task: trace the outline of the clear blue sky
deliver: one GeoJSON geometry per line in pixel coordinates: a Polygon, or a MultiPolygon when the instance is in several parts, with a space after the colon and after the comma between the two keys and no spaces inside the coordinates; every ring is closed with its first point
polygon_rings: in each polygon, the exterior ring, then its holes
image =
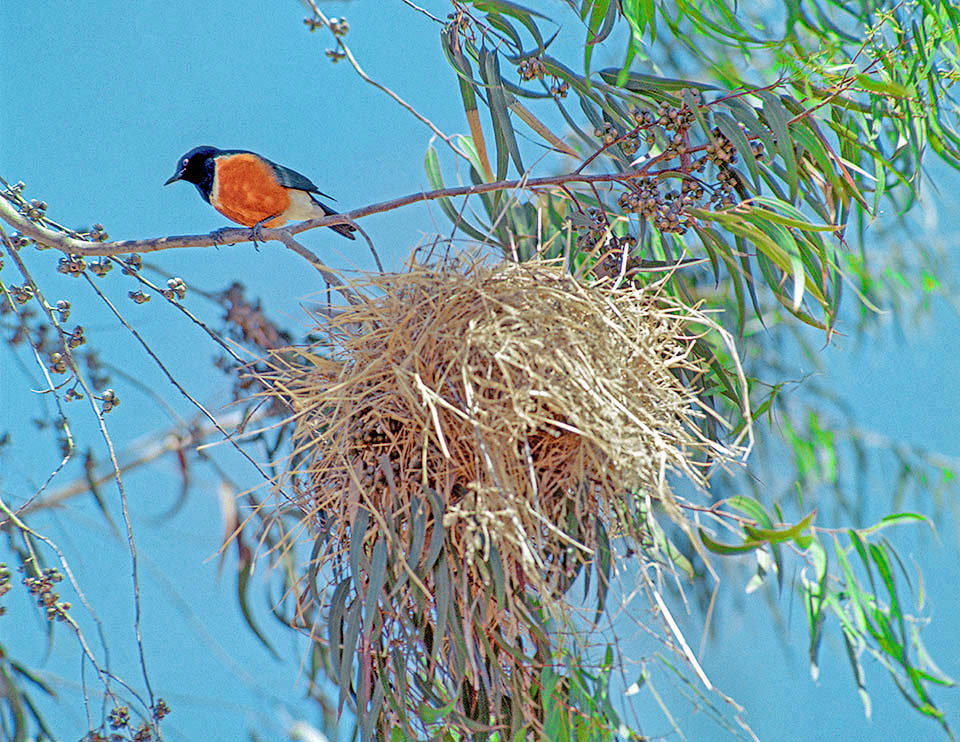
{"type": "MultiPolygon", "coordinates": [[[[430,131],[378,91],[360,81],[346,63],[331,65],[324,54],[330,40],[324,32],[307,33],[299,2],[106,1],[73,3],[7,2],[0,27],[3,56],[0,174],[48,202],[50,216],[68,226],[103,223],[113,238],[131,238],[208,232],[226,223],[185,184],[161,188],[181,153],[199,144],[255,150],[308,176],[344,210],[428,188],[422,166],[430,131]]],[[[174,461],[165,461],[126,481],[142,565],[145,646],[154,690],[175,708],[164,728],[169,740],[241,740],[254,728],[266,739],[282,739],[290,718],[316,719],[311,705],[299,702],[305,687],[298,663],[304,645],[271,621],[255,588],[253,594],[261,624],[289,663],[277,663],[253,638],[238,614],[229,563],[220,576],[216,552],[223,534],[216,480],[203,473],[178,516],[160,521],[178,489],[174,461]]],[[[819,684],[808,678],[802,607],[786,593],[778,605],[786,623],[775,627],[761,593],[729,601],[702,659],[713,682],[747,708],[747,719],[763,740],[800,740],[821,729],[825,740],[938,739],[936,727],[910,711],[883,670],[866,660],[875,718],[865,722],[835,626],[830,627],[819,684]],[[788,631],[794,647],[785,653],[778,636],[788,631]]],[[[823,352],[831,377],[867,428],[959,457],[957,316],[939,303],[919,332],[884,331],[861,346],[842,339],[823,352]]],[[[401,93],[448,134],[467,130],[455,82],[442,55],[436,26],[397,2],[323,3],[329,15],[347,15],[353,29],[347,39],[367,73],[401,93]]],[[[129,555],[85,496],[32,524],[62,545],[105,626],[117,673],[140,688],[133,640],[129,555]]],[[[255,251],[251,245],[171,251],[147,259],[198,288],[217,290],[241,279],[274,316],[305,328],[301,304],[322,287],[301,260],[274,243],[255,251]]],[[[115,272],[101,285],[190,392],[216,411],[230,398],[226,377],[209,374],[209,346],[199,332],[157,301],[139,308],[124,299],[131,286],[115,272]]],[[[34,610],[11,592],[8,615],[0,619],[0,640],[21,661],[50,673],[62,697],[45,709],[58,737],[76,740],[87,730],[77,684],[79,663],[74,640],[58,625],[49,648],[34,610]]],[[[955,520],[946,521],[938,543],[919,531],[890,533],[898,548],[924,570],[931,626],[924,633],[930,649],[949,674],[960,677],[960,577],[955,520]]],[[[13,503],[57,463],[49,437],[25,423],[45,402],[23,392],[38,385],[32,377],[4,360],[0,405],[15,445],[0,454],[0,486],[13,503]]],[[[75,316],[113,364],[136,373],[186,416],[193,414],[125,332],[76,281],[55,274],[56,254],[29,254],[30,264],[53,298],[70,297],[75,316]]],[[[425,235],[449,227],[439,210],[419,206],[364,220],[388,269],[398,269],[412,246],[425,235]]],[[[119,448],[128,449],[170,420],[146,395],[116,382],[125,402],[109,420],[119,448]]],[[[365,250],[324,229],[308,233],[305,242],[342,270],[371,268],[365,250]]],[[[648,695],[636,700],[643,730],[652,737],[670,732],[668,724],[648,695]]],[[[727,739],[727,733],[700,714],[683,722],[689,740],[727,739]]],[[[935,695],[960,728],[960,702],[955,691],[935,695]]],[[[954,248],[958,226],[953,207],[938,229],[954,248]]],[[[675,715],[682,718],[689,707],[661,681],[675,715]]],[[[242,481],[254,481],[245,463],[223,458],[242,481]]],[[[743,580],[735,576],[724,584],[731,595],[742,594],[743,580]]],[[[422,1],[440,17],[449,12],[447,3],[422,1]]],[[[685,624],[699,637],[700,616],[695,614],[685,624]]],[[[116,490],[105,488],[115,518],[116,490]]],[[[93,440],[91,427],[77,423],[86,440],[93,440]]],[[[62,476],[65,483],[80,473],[76,467],[62,476]]],[[[921,500],[908,507],[932,513],[921,500]]],[[[560,13],[561,2],[544,3],[560,13]]],[[[0,547],[0,561],[13,561],[0,547]]]]}

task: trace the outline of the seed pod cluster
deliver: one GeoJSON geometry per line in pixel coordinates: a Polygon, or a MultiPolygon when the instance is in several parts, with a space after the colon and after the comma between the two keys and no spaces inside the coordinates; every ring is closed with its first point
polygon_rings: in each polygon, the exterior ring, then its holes
{"type": "Polygon", "coordinates": [[[530,81],[536,79],[541,79],[548,74],[541,58],[537,56],[532,56],[524,59],[520,62],[517,68],[518,73],[522,81],[530,81]]]}
{"type": "Polygon", "coordinates": [[[100,259],[89,266],[90,271],[100,278],[104,277],[113,267],[112,262],[108,259],[101,257],[100,259]]]}
{"type": "MultiPolygon", "coordinates": [[[[626,189],[617,198],[619,213],[637,215],[663,233],[685,234],[690,227],[691,209],[728,208],[737,202],[742,179],[736,169],[738,154],[735,146],[718,126],[711,129],[707,143],[698,143],[690,131],[697,117],[688,102],[692,95],[684,94],[682,104],[676,107],[664,102],[656,109],[642,110],[635,107],[630,110],[625,129],[608,120],[593,133],[601,142],[602,151],[616,145],[625,156],[632,157],[642,149],[654,156],[659,167],[648,176],[639,178],[625,177],[622,182],[626,189]],[[704,176],[710,166],[713,177],[704,176]]],[[[606,249],[620,246],[604,235],[609,232],[607,215],[601,212],[603,219],[597,220],[594,208],[588,214],[592,224],[579,227],[578,247],[589,249],[599,246],[606,249]]],[[[751,142],[751,151],[756,158],[763,158],[763,145],[759,142],[751,142]]]]}
{"type": "Polygon", "coordinates": [[[86,264],[83,258],[78,255],[70,255],[60,259],[58,263],[58,272],[64,274],[76,277],[80,275],[86,268],[86,264]]]}
{"type": "Polygon", "coordinates": [[[23,583],[29,594],[36,597],[37,605],[45,609],[47,620],[64,620],[71,607],[71,603],[59,600],[60,596],[54,591],[54,586],[64,578],[57,568],[47,568],[35,576],[27,576],[23,578],[23,583]]]}
{"type": "Polygon", "coordinates": [[[550,82],[549,89],[550,94],[558,98],[565,98],[570,88],[569,82],[562,80],[549,72],[540,56],[530,56],[521,60],[517,67],[517,71],[522,81],[527,82],[539,79],[549,78],[550,82]]]}
{"type": "Polygon", "coordinates": [[[186,285],[182,278],[174,277],[167,280],[167,288],[161,292],[163,296],[169,300],[184,300],[186,293],[186,285]]]}

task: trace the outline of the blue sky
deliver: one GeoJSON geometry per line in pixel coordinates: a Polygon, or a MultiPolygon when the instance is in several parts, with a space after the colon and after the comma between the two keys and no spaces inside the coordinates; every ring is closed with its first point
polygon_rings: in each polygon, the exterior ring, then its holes
{"type": "MultiPolygon", "coordinates": [[[[331,65],[323,52],[331,45],[325,32],[307,33],[298,2],[152,2],[6,3],[0,33],[5,72],[0,87],[0,176],[26,182],[29,196],[47,200],[51,217],[71,227],[101,222],[114,239],[204,233],[226,223],[185,183],[163,188],[180,154],[199,144],[255,150],[308,176],[344,210],[427,189],[422,160],[431,135],[424,126],[354,74],[346,63],[331,65]]],[[[277,663],[251,635],[238,614],[229,563],[220,574],[216,555],[223,531],[217,479],[201,474],[184,509],[170,520],[160,520],[178,491],[175,462],[163,461],[126,479],[142,568],[145,644],[152,685],[175,708],[164,729],[170,740],[241,739],[253,728],[269,739],[281,739],[290,718],[317,720],[312,706],[303,702],[302,643],[271,622],[263,599],[254,608],[270,639],[290,662],[277,663]]],[[[799,739],[821,730],[823,739],[936,739],[935,726],[911,712],[881,668],[867,661],[874,720],[866,723],[834,625],[828,639],[819,684],[808,679],[802,608],[785,596],[778,604],[786,623],[775,625],[761,595],[730,600],[716,638],[708,643],[702,662],[714,682],[747,708],[747,720],[764,740],[799,739]],[[794,648],[785,651],[779,637],[788,631],[794,648]]],[[[823,353],[829,376],[867,428],[959,457],[958,427],[960,358],[951,339],[960,334],[956,313],[938,301],[918,331],[881,330],[862,345],[842,337],[823,353]]],[[[467,131],[455,81],[443,57],[436,26],[397,2],[323,3],[328,15],[347,15],[352,27],[347,41],[368,73],[404,96],[448,134],[467,131]]],[[[62,546],[103,622],[118,673],[140,687],[132,631],[132,604],[127,544],[113,535],[89,499],[81,496],[32,523],[62,546]]],[[[264,300],[271,315],[307,329],[301,305],[322,288],[300,259],[273,242],[255,251],[251,245],[167,251],[148,260],[199,289],[218,290],[239,279],[264,300]]],[[[139,307],[125,300],[130,285],[115,272],[100,285],[189,391],[215,411],[230,400],[227,379],[209,372],[210,349],[201,333],[158,301],[139,307]]],[[[77,739],[85,732],[75,641],[58,625],[49,647],[34,609],[11,592],[8,615],[0,619],[0,641],[22,661],[57,678],[60,700],[45,707],[54,730],[61,739],[77,739]]],[[[910,529],[892,534],[898,549],[923,569],[931,624],[925,634],[929,649],[950,675],[960,676],[960,578],[955,517],[942,523],[939,542],[910,529]]],[[[51,437],[26,423],[46,402],[24,391],[38,386],[30,375],[4,359],[0,405],[16,445],[0,454],[0,486],[12,502],[57,464],[51,437]]],[[[28,260],[52,297],[73,300],[75,317],[114,365],[135,374],[187,416],[193,414],[131,338],[76,281],[56,274],[53,253],[35,253],[28,260]]],[[[364,220],[389,271],[399,269],[413,244],[447,224],[439,210],[420,205],[364,220]]],[[[142,393],[117,382],[125,404],[108,420],[120,450],[134,450],[154,430],[170,426],[168,414],[142,393]]],[[[323,229],[306,234],[305,243],[341,270],[367,270],[372,264],[364,248],[323,229]]],[[[637,703],[642,729],[653,738],[670,727],[649,696],[639,695],[637,703]]],[[[727,739],[726,732],[698,714],[683,723],[690,739],[727,739]]],[[[946,208],[936,231],[956,248],[956,209],[946,208]]],[[[960,726],[960,698],[942,690],[936,697],[960,726]]],[[[253,472],[224,452],[222,461],[251,483],[253,472]]],[[[666,686],[674,714],[682,718],[689,707],[666,686]]],[[[81,437],[93,441],[90,423],[76,422],[81,437]]],[[[742,581],[724,583],[732,595],[742,593],[742,581]]],[[[442,18],[448,5],[423,2],[442,18]]],[[[685,623],[699,637],[698,614],[685,623]]],[[[117,518],[116,491],[105,490],[117,518]]],[[[81,474],[75,467],[64,474],[65,482],[81,474]]],[[[932,513],[922,500],[909,507],[932,513]]],[[[561,2],[543,3],[560,14],[561,2]]]]}

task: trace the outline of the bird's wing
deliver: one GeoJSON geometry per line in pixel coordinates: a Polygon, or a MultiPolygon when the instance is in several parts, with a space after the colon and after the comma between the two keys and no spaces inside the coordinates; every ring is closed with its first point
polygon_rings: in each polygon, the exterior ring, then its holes
{"type": "Polygon", "coordinates": [[[331,200],[337,200],[330,196],[320,191],[314,183],[300,173],[268,160],[267,161],[272,167],[281,185],[285,187],[315,193],[331,200]]]}

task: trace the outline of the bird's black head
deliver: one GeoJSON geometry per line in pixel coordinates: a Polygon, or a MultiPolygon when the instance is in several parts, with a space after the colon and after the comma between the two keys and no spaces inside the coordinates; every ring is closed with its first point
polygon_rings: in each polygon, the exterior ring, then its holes
{"type": "Polygon", "coordinates": [[[175,174],[165,182],[165,185],[181,180],[200,185],[208,171],[207,163],[221,151],[213,146],[199,146],[186,153],[179,159],[175,174]]]}

